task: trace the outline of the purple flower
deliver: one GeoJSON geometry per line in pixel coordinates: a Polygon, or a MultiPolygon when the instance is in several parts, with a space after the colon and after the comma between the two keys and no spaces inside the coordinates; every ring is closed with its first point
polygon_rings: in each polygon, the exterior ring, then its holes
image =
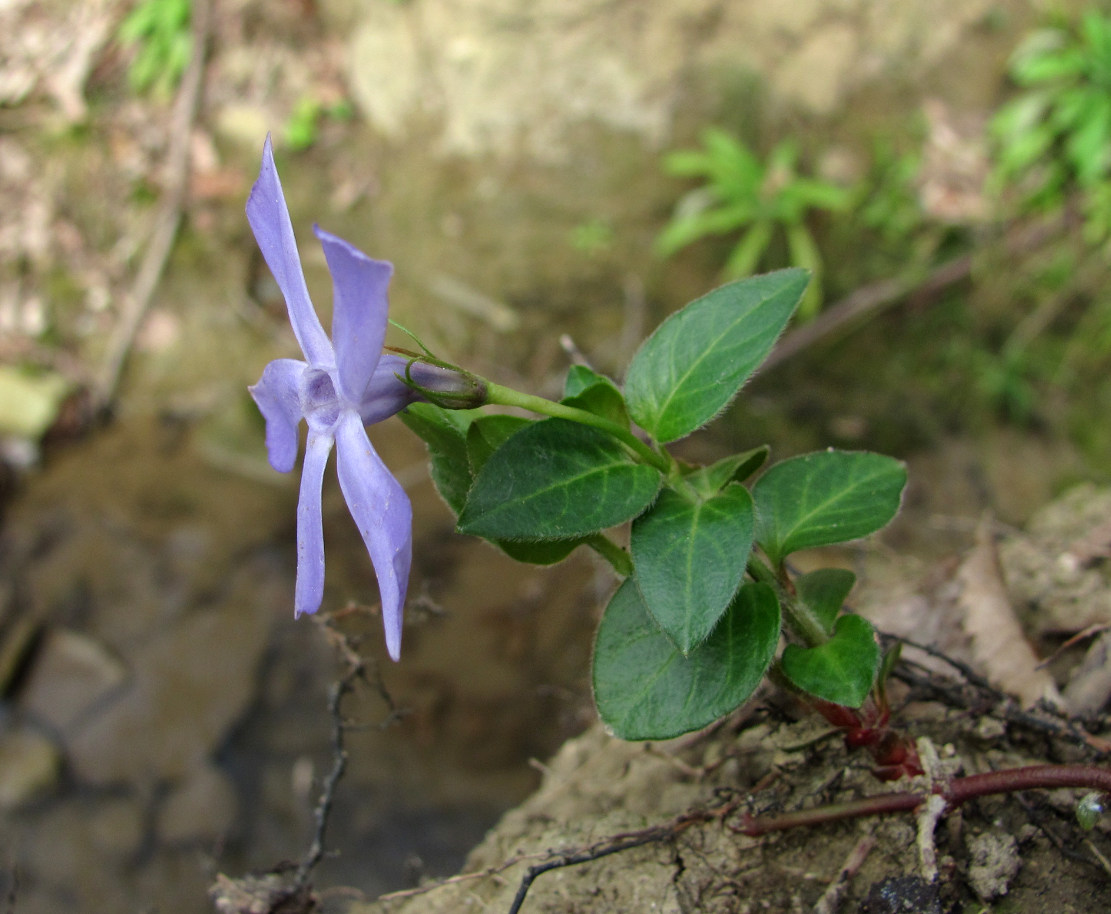
{"type": "Polygon", "coordinates": [[[267,136],[259,175],[245,208],[252,231],[286,301],[292,327],[306,360],[278,359],[267,364],[258,383],[249,389],[266,421],[266,442],[270,463],[278,471],[289,472],[297,461],[299,420],[306,420],[308,432],[297,514],[297,570],[295,592],[295,615],[316,612],[323,599],[324,553],[320,491],[324,470],[334,444],[337,452],[337,469],[342,492],[370,555],[378,579],[387,648],[392,659],[399,659],[403,610],[411,561],[411,507],[408,497],[373,449],[364,427],[395,414],[419,396],[396,376],[405,374],[409,359],[382,353],[387,324],[387,289],[393,265],[369,258],[347,242],[314,226],[333,280],[334,307],[331,340],[326,336],[309,297],[288,211],[267,136]]]}

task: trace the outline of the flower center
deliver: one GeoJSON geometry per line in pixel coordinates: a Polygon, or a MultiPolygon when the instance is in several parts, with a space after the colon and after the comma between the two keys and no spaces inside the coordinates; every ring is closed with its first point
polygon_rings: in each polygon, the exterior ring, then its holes
{"type": "Polygon", "coordinates": [[[335,385],[328,371],[310,368],[302,374],[300,395],[303,414],[312,430],[321,433],[330,433],[336,424],[344,405],[337,394],[335,385]]]}

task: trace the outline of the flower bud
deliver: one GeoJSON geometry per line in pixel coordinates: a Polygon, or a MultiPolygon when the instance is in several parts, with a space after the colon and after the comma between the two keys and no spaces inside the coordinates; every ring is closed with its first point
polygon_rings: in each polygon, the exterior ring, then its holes
{"type": "Polygon", "coordinates": [[[485,380],[463,369],[432,364],[419,358],[414,358],[408,365],[403,380],[425,400],[446,409],[467,409],[479,407],[486,403],[487,389],[485,380]]]}

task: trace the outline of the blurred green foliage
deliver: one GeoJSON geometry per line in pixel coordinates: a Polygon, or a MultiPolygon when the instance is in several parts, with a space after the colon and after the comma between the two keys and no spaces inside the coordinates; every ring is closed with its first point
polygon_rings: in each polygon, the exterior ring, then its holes
{"type": "Polygon", "coordinates": [[[875,234],[886,244],[902,250],[927,223],[916,186],[921,167],[921,152],[900,152],[890,139],[880,138],[873,145],[871,170],[865,182],[866,192],[858,205],[859,225],[875,234]]]}
{"type": "Polygon", "coordinates": [[[121,24],[117,32],[117,39],[125,48],[134,48],[135,54],[128,72],[129,83],[134,91],[142,93],[149,90],[162,95],[169,95],[180,81],[192,54],[192,35],[190,29],[192,10],[191,0],[142,0],[121,24]]]}
{"type": "Polygon", "coordinates": [[[1111,234],[1111,17],[1093,10],[1083,15],[1077,27],[1061,21],[1034,33],[1014,52],[1009,73],[1022,92],[998,111],[990,126],[995,149],[995,182],[997,189],[1016,188],[1024,210],[1049,211],[1064,207],[1071,193],[1077,193],[1084,220],[1085,239],[1091,244],[1103,243],[1111,234]]]}
{"type": "Polygon", "coordinates": [[[283,133],[285,143],[292,151],[302,151],[313,146],[318,140],[322,121],[326,118],[346,121],[353,117],[353,109],[350,101],[344,100],[328,105],[315,96],[305,96],[298,101],[286,122],[283,133]]]}
{"type": "Polygon", "coordinates": [[[844,211],[852,205],[853,191],[830,182],[806,176],[798,171],[799,150],[795,143],[786,139],[773,148],[764,162],[741,141],[720,128],[709,128],[703,132],[701,149],[681,150],[666,155],[663,168],[671,175],[702,180],[700,185],[681,197],[671,218],[656,240],[657,252],[666,257],[707,236],[741,233],[723,268],[723,278],[729,280],[751,275],[760,266],[782,266],[767,262],[778,236],[785,240],[789,264],[811,270],[812,282],[798,310],[802,320],[814,316],[820,306],[822,262],[820,252],[807,222],[813,211],[844,211]]]}
{"type": "Polygon", "coordinates": [[[580,253],[590,256],[600,255],[612,249],[616,240],[616,234],[612,226],[604,220],[598,218],[594,218],[581,223],[573,228],[569,235],[569,242],[572,248],[580,253]]]}

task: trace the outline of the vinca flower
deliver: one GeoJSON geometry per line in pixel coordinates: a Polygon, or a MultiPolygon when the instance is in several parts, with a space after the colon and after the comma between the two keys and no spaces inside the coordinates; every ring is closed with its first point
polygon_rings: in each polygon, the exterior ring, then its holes
{"type": "Polygon", "coordinates": [[[250,392],[266,421],[266,442],[270,464],[281,473],[293,470],[298,452],[298,425],[303,418],[308,427],[297,514],[297,567],[294,604],[296,616],[317,611],[323,599],[324,557],[321,499],[323,473],[333,446],[337,453],[337,471],[343,495],[367,548],[378,579],[387,649],[392,659],[399,659],[403,610],[411,561],[411,507],[408,497],[371,445],[364,426],[384,420],[421,396],[398,377],[421,363],[382,351],[387,325],[387,288],[393,269],[390,263],[369,258],[347,242],[315,226],[314,231],[322,245],[333,283],[334,305],[331,340],[325,333],[309,297],[288,211],[267,136],[259,175],[245,208],[252,231],[286,301],[291,324],[306,360],[282,358],[270,362],[250,392]]]}

